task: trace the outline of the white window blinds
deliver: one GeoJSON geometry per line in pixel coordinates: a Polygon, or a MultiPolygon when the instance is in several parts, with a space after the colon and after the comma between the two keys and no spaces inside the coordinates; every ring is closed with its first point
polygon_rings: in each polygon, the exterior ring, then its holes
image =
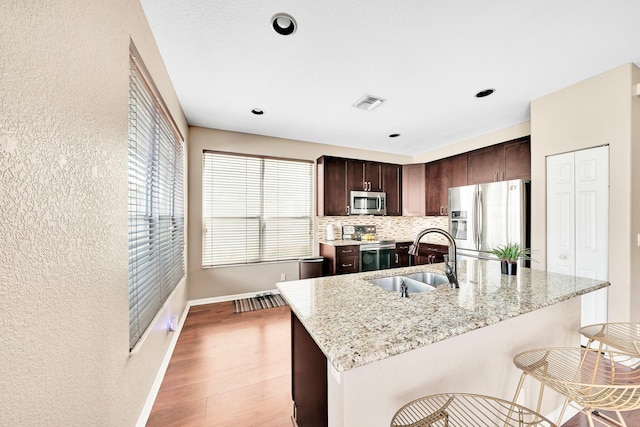
{"type": "Polygon", "coordinates": [[[154,94],[153,83],[146,79],[136,57],[132,54],[130,61],[128,183],[129,182],[128,225],[130,332],[130,349],[139,340],[173,290],[184,276],[184,268],[183,145],[182,138],[172,125],[172,120],[164,110],[160,98],[154,94]]]}
{"type": "Polygon", "coordinates": [[[313,163],[308,161],[268,158],[226,153],[204,151],[203,156],[203,267],[287,260],[312,255],[313,206],[312,201],[313,163]]]}

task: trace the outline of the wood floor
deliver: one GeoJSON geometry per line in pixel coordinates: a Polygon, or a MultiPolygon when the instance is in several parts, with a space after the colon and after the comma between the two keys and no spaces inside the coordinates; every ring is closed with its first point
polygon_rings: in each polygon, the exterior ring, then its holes
{"type": "MultiPolygon", "coordinates": [[[[292,427],[290,418],[292,407],[291,397],[290,320],[288,306],[237,314],[232,314],[232,302],[225,302],[191,307],[148,421],[147,427],[189,427],[222,426],[247,427],[253,426],[274,427],[292,427]]],[[[629,427],[640,426],[640,411],[622,413],[629,427]]],[[[586,416],[579,414],[562,427],[588,427],[586,416]]]]}
{"type": "Polygon", "coordinates": [[[167,427],[235,426],[291,427],[292,400],[291,396],[290,315],[288,306],[236,314],[232,314],[232,302],[226,302],[191,307],[148,421],[147,426],[167,427]]]}

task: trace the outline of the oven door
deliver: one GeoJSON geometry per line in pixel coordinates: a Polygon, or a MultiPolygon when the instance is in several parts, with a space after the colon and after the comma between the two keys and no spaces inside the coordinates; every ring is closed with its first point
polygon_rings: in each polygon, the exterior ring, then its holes
{"type": "Polygon", "coordinates": [[[392,268],[395,252],[395,247],[391,248],[378,247],[368,248],[360,247],[359,266],[359,272],[373,271],[392,268]]]}

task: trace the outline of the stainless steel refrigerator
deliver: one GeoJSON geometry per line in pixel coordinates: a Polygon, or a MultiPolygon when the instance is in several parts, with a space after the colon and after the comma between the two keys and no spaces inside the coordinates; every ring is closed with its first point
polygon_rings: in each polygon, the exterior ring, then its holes
{"type": "MultiPolygon", "coordinates": [[[[530,214],[530,182],[521,180],[512,180],[450,188],[448,201],[449,215],[449,230],[456,242],[458,258],[470,257],[488,259],[497,259],[491,252],[492,248],[510,243],[517,243],[526,248],[530,247],[530,228],[529,224],[530,214]]],[[[526,262],[525,267],[530,263],[526,262]]]]}

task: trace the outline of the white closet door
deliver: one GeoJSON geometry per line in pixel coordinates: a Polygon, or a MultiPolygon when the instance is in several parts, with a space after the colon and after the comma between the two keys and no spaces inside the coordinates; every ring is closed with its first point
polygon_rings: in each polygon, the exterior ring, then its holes
{"type": "Polygon", "coordinates": [[[575,213],[574,164],[574,152],[547,157],[547,271],[556,272],[575,276],[575,213]]]}
{"type": "MultiPolygon", "coordinates": [[[[601,147],[553,156],[547,157],[547,270],[576,276],[608,280],[608,233],[609,199],[609,164],[608,147],[601,147]]],[[[607,322],[607,288],[582,296],[582,325],[607,322]]],[[[586,345],[586,338],[581,342],[586,345]]]]}
{"type": "MultiPolygon", "coordinates": [[[[595,279],[608,280],[608,235],[609,213],[609,160],[608,147],[604,146],[575,152],[576,238],[576,275],[595,279]]],[[[607,322],[608,289],[601,290],[587,294],[582,297],[582,325],[607,322]]],[[[582,344],[586,344],[585,338],[582,344]]]]}

